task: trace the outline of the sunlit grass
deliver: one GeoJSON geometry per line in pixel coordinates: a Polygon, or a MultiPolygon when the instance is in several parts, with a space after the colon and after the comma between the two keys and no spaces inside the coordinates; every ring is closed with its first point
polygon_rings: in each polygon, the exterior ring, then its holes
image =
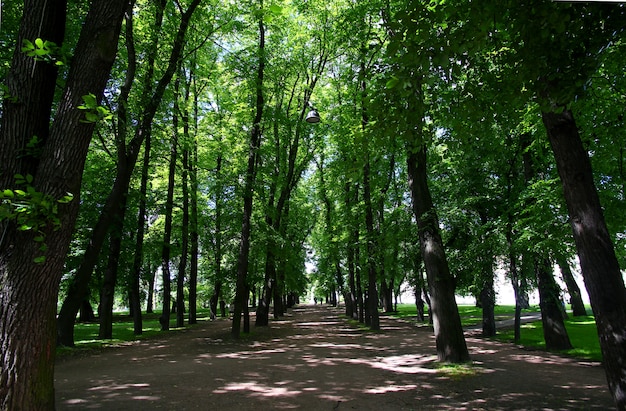
{"type": "MultiPolygon", "coordinates": [[[[580,358],[598,361],[602,359],[594,316],[572,317],[565,323],[573,348],[562,353],[580,358]]],[[[546,350],[543,334],[543,329],[541,321],[522,324],[520,345],[531,348],[546,350]]],[[[463,327],[480,324],[482,320],[482,309],[471,305],[459,305],[458,307],[463,327]]],[[[391,314],[401,318],[415,320],[417,316],[417,307],[413,304],[398,304],[396,313],[391,314]]],[[[513,305],[495,306],[495,313],[496,321],[513,318],[515,310],[513,305]]],[[[512,328],[499,330],[496,339],[505,342],[512,342],[514,338],[514,332],[512,328]]],[[[524,313],[541,311],[538,306],[532,306],[527,310],[523,310],[524,313]]]]}
{"type": "MultiPolygon", "coordinates": [[[[562,351],[562,353],[580,358],[596,361],[601,361],[602,357],[594,317],[592,316],[576,317],[565,321],[565,324],[573,349],[562,351]]],[[[543,327],[541,321],[525,324],[521,325],[521,337],[519,344],[527,347],[545,350],[546,348],[543,336],[543,327]]],[[[508,342],[513,341],[514,337],[514,332],[511,328],[506,330],[499,331],[496,337],[497,340],[508,342]]]]}
{"type": "MultiPolygon", "coordinates": [[[[76,322],[74,329],[74,337],[75,347],[57,347],[57,354],[62,355],[73,354],[88,351],[97,350],[109,346],[123,345],[136,341],[147,339],[163,333],[159,319],[161,313],[157,311],[149,314],[144,313],[142,316],[142,334],[138,335],[134,335],[134,329],[133,318],[127,313],[120,313],[114,314],[114,318],[112,326],[113,339],[99,339],[99,328],[100,326],[98,322],[76,322]]],[[[197,317],[197,321],[204,321],[209,319],[209,310],[198,310],[197,317]]],[[[185,329],[174,327],[175,319],[174,314],[170,321],[170,332],[185,329]]],[[[185,320],[187,323],[187,315],[185,320]]]]}
{"type": "Polygon", "coordinates": [[[441,363],[436,366],[439,375],[455,380],[459,380],[466,377],[471,377],[476,375],[481,371],[470,363],[458,364],[441,363]]]}
{"type": "MultiPolygon", "coordinates": [[[[461,319],[462,326],[465,327],[480,324],[482,321],[482,309],[473,305],[459,305],[458,308],[461,319]]],[[[401,318],[412,319],[416,319],[417,315],[417,307],[413,304],[397,304],[397,312],[392,314],[393,315],[401,318]]],[[[498,305],[494,307],[496,321],[508,319],[514,317],[515,305],[498,305]]],[[[522,312],[535,312],[539,311],[539,306],[531,306],[530,309],[524,310],[522,312]]],[[[427,307],[424,308],[427,312],[427,307]]]]}

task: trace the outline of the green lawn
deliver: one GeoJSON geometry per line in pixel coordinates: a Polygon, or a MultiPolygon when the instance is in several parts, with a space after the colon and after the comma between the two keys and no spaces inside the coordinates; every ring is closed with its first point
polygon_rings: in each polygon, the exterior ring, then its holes
{"type": "MultiPolygon", "coordinates": [[[[57,354],[62,355],[79,351],[85,351],[97,349],[106,346],[112,346],[149,338],[161,333],[161,326],[159,320],[160,312],[157,312],[149,314],[143,314],[142,319],[143,327],[143,333],[140,335],[135,335],[133,321],[132,317],[126,313],[119,313],[114,316],[113,331],[113,339],[102,340],[98,338],[99,330],[99,324],[97,321],[88,323],[77,322],[74,331],[75,348],[61,347],[57,347],[57,354]]],[[[202,321],[208,319],[209,314],[208,310],[198,310],[197,317],[198,321],[202,321]]],[[[172,326],[175,322],[175,316],[171,315],[170,330],[174,331],[178,329],[172,326]]],[[[187,315],[184,322],[187,324],[187,315]]]]}
{"type": "MultiPolygon", "coordinates": [[[[59,347],[57,353],[63,355],[72,352],[97,349],[105,346],[121,344],[151,337],[160,333],[159,312],[143,315],[143,334],[139,336],[134,335],[132,318],[126,313],[117,314],[113,327],[114,340],[98,340],[99,325],[97,322],[91,323],[77,323],[75,327],[75,348],[59,347]]],[[[601,361],[602,357],[593,316],[571,318],[565,322],[574,349],[565,351],[565,354],[592,360],[601,361]]],[[[546,350],[541,321],[521,325],[521,345],[526,347],[546,350]]],[[[482,313],[481,309],[471,305],[459,305],[459,311],[463,327],[479,324],[482,320],[482,313]]],[[[398,304],[396,313],[390,314],[401,318],[416,319],[417,311],[415,304],[398,304]]],[[[514,306],[495,306],[496,321],[514,317],[514,306]]],[[[499,330],[495,339],[504,342],[513,342],[513,329],[507,329],[499,330]]],[[[199,321],[208,319],[208,310],[200,310],[197,316],[199,321]]],[[[539,308],[534,306],[523,312],[538,312],[539,308]]],[[[170,330],[177,330],[172,326],[170,330]]]]}
{"type": "MultiPolygon", "coordinates": [[[[602,359],[597,332],[593,315],[584,317],[571,317],[565,323],[571,343],[575,348],[562,353],[580,358],[601,361],[602,359]]],[[[521,325],[521,336],[520,345],[527,347],[545,350],[545,343],[543,337],[543,329],[541,321],[521,325]]],[[[463,327],[479,324],[482,320],[482,310],[472,305],[459,305],[459,311],[463,327]]],[[[397,310],[393,315],[403,318],[416,318],[417,310],[415,304],[399,304],[397,310]]],[[[514,306],[495,306],[496,321],[514,317],[514,306]]],[[[495,339],[504,342],[512,342],[514,338],[514,332],[512,328],[499,330],[495,339]]],[[[522,312],[539,312],[539,306],[534,306],[522,312]]]]}

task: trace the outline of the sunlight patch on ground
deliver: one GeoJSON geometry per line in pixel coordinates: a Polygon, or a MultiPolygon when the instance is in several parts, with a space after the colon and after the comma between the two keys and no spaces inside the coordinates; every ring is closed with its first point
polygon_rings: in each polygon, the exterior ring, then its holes
{"type": "Polygon", "coordinates": [[[146,401],[156,401],[160,400],[160,397],[156,396],[135,396],[131,397],[133,400],[146,401]]]}
{"type": "Polygon", "coordinates": [[[346,344],[326,343],[313,343],[315,344],[310,344],[310,347],[315,348],[327,348],[348,349],[372,349],[372,347],[369,347],[358,344],[346,344]]]}
{"type": "Polygon", "coordinates": [[[385,394],[391,392],[396,392],[409,391],[417,389],[417,385],[410,384],[408,385],[390,385],[382,387],[377,387],[365,390],[364,393],[369,394],[385,394]]]}
{"type": "Polygon", "coordinates": [[[235,391],[246,391],[251,393],[255,396],[270,397],[286,397],[299,395],[303,392],[299,390],[291,390],[286,387],[273,387],[261,384],[257,382],[251,381],[249,382],[233,383],[229,383],[222,387],[213,391],[214,394],[223,394],[235,391]]]}
{"type": "Polygon", "coordinates": [[[116,391],[133,389],[140,388],[145,388],[149,387],[149,384],[145,383],[118,384],[110,382],[104,381],[100,383],[103,385],[96,386],[88,389],[90,391],[116,391]]]}
{"type": "Polygon", "coordinates": [[[437,357],[432,355],[415,355],[407,354],[403,355],[386,357],[378,357],[369,364],[373,367],[382,369],[393,372],[412,374],[416,374],[420,373],[425,374],[436,374],[438,370],[425,366],[433,363],[437,361],[437,357]]]}
{"type": "Polygon", "coordinates": [[[215,355],[215,358],[224,359],[232,359],[249,358],[253,357],[256,359],[266,359],[270,358],[269,354],[278,354],[287,352],[285,349],[266,349],[268,350],[249,351],[245,351],[215,355]]]}
{"type": "Polygon", "coordinates": [[[511,358],[518,361],[525,362],[531,364],[548,364],[557,365],[561,364],[572,363],[572,359],[562,357],[558,357],[554,356],[546,357],[538,355],[524,354],[515,354],[510,356],[511,358]]]}

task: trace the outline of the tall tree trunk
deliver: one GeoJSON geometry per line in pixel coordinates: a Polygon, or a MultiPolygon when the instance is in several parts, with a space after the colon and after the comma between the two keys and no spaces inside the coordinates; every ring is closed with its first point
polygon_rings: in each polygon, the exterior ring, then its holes
{"type": "MultiPolygon", "coordinates": [[[[237,267],[237,272],[235,296],[233,319],[231,333],[234,338],[239,338],[241,329],[241,316],[248,299],[246,293],[248,288],[247,279],[249,260],[251,223],[253,203],[253,188],[255,181],[256,167],[262,136],[261,123],[263,114],[264,102],[263,84],[265,63],[265,29],[261,13],[258,21],[259,37],[258,64],[256,83],[256,94],[255,115],[250,136],[250,146],[248,156],[248,163],[245,176],[243,200],[244,200],[242,226],[237,267]]],[[[264,3],[260,0],[261,9],[264,3]]]]}
{"type": "MultiPolygon", "coordinates": [[[[108,231],[122,228],[114,226],[124,219],[124,215],[117,215],[116,211],[126,212],[125,208],[118,207],[122,197],[127,195],[131,177],[142,145],[146,136],[150,135],[152,130],[152,123],[164,93],[172,78],[182,51],[186,33],[191,17],[201,0],[193,0],[181,17],[180,25],[171,51],[166,69],[156,87],[152,87],[152,71],[154,67],[154,60],[148,65],[149,72],[144,81],[145,88],[142,100],[144,105],[143,116],[133,138],[129,144],[124,141],[117,141],[118,147],[118,161],[115,182],[98,219],[82,261],[76,273],[58,316],[58,341],[65,345],[73,345],[74,321],[81,302],[88,293],[88,288],[92,273],[108,231]]],[[[156,22],[159,26],[162,22],[163,10],[165,6],[165,0],[160,0],[160,6],[157,10],[156,22]]],[[[155,46],[151,49],[156,50],[156,42],[155,46]]]]}
{"type": "Polygon", "coordinates": [[[156,271],[149,262],[147,271],[148,275],[148,293],[146,303],[146,313],[150,313],[150,314],[154,312],[154,297],[156,277],[156,271]]]}
{"type": "MultiPolygon", "coordinates": [[[[374,230],[374,220],[371,194],[370,177],[371,167],[370,162],[369,147],[367,142],[367,138],[364,134],[362,146],[366,158],[363,167],[363,197],[365,208],[366,238],[367,242],[366,246],[367,256],[368,280],[367,295],[365,313],[365,324],[369,326],[372,330],[380,330],[380,323],[378,309],[377,271],[377,252],[376,247],[377,237],[374,230]]],[[[360,85],[361,113],[361,130],[365,135],[367,125],[369,121],[366,106],[366,95],[367,91],[366,76],[366,68],[365,63],[361,61],[359,76],[360,85]]]]}
{"type": "MultiPolygon", "coordinates": [[[[137,225],[135,246],[129,291],[130,297],[130,309],[133,320],[134,335],[142,335],[141,291],[140,293],[143,261],[143,243],[145,234],[146,216],[146,204],[148,171],[151,147],[151,139],[148,135],[145,140],[139,197],[139,207],[137,218],[137,225]]],[[[137,66],[136,57],[136,51],[134,45],[134,37],[133,18],[134,12],[126,13],[125,22],[126,20],[126,43],[128,59],[125,81],[121,88],[120,97],[121,104],[118,110],[118,117],[122,126],[126,130],[128,125],[127,118],[127,108],[128,96],[134,80],[137,66]]],[[[135,0],[132,0],[129,5],[129,10],[133,10],[135,0]]]]}
{"type": "Polygon", "coordinates": [[[346,247],[348,275],[348,289],[346,301],[346,316],[347,316],[358,321],[358,307],[356,285],[355,248],[356,246],[354,229],[349,228],[354,220],[351,210],[353,206],[352,203],[352,199],[354,196],[352,193],[352,183],[348,182],[344,185],[344,193],[345,197],[344,202],[348,214],[347,216],[349,235],[349,240],[346,247]]]}
{"type": "Polygon", "coordinates": [[[485,276],[480,294],[480,298],[482,309],[482,337],[491,337],[496,335],[495,310],[495,299],[494,281],[493,270],[489,273],[484,273],[485,276]]]}
{"type": "MultiPolygon", "coordinates": [[[[100,294],[100,312],[99,339],[112,339],[113,319],[113,310],[119,263],[119,258],[121,253],[123,232],[115,230],[110,233],[110,244],[108,261],[104,274],[103,282],[100,294]]],[[[119,205],[119,208],[126,209],[126,197],[125,195],[119,205]]],[[[119,223],[115,226],[123,226],[123,223],[119,223]]],[[[120,215],[124,215],[124,212],[119,212],[120,215]]]]}
{"type": "Polygon", "coordinates": [[[542,117],[556,161],[563,188],[581,266],[582,273],[595,317],[609,389],[619,410],[626,408],[626,380],[623,376],[626,372],[626,336],[626,290],[611,238],[607,229],[598,195],[594,184],[590,160],[581,140],[572,112],[565,109],[559,112],[543,112],[542,117]]]}
{"type": "Polygon", "coordinates": [[[580,289],[575,279],[569,264],[566,258],[560,255],[557,259],[557,264],[559,265],[562,276],[567,288],[570,298],[570,302],[573,316],[586,316],[587,314],[581,294],[580,289]]]}
{"type": "MultiPolygon", "coordinates": [[[[486,248],[484,254],[478,257],[480,264],[482,268],[479,277],[479,281],[481,282],[480,299],[482,310],[482,335],[485,337],[491,337],[496,335],[495,308],[496,296],[494,286],[494,272],[493,268],[494,262],[494,257],[490,245],[488,237],[489,233],[486,233],[482,241],[486,248]]],[[[487,226],[489,219],[486,210],[482,209],[478,211],[481,223],[483,227],[487,226]]]]}
{"type": "Polygon", "coordinates": [[[368,160],[365,165],[363,175],[364,190],[365,213],[367,236],[367,257],[368,279],[366,316],[365,323],[373,330],[380,330],[380,325],[378,307],[377,274],[376,267],[376,257],[377,255],[375,241],[375,234],[373,224],[373,214],[371,201],[370,172],[370,165],[368,160]]]}
{"type": "MultiPolygon", "coordinates": [[[[530,251],[523,255],[523,264],[530,264],[531,259],[533,263],[534,273],[537,280],[542,318],[544,339],[546,343],[546,348],[550,350],[563,350],[572,348],[564,323],[564,319],[561,302],[559,296],[559,289],[554,279],[551,267],[551,262],[547,257],[540,255],[538,252],[530,251]]],[[[530,134],[523,134],[520,139],[520,143],[522,152],[525,185],[530,186],[535,178],[536,172],[532,155],[530,134]]],[[[527,204],[534,203],[536,199],[533,198],[526,200],[527,204]]]]}
{"type": "Polygon", "coordinates": [[[189,287],[189,316],[188,318],[189,324],[197,324],[197,288],[198,268],[199,246],[198,223],[198,206],[197,193],[198,189],[197,172],[197,141],[194,136],[192,155],[192,160],[189,166],[191,192],[191,196],[190,232],[190,264],[189,287]]]}
{"type": "Polygon", "coordinates": [[[65,15],[65,1],[24,1],[24,12],[10,69],[6,77],[7,95],[17,96],[16,102],[4,99],[0,131],[0,186],[4,190],[16,187],[15,174],[32,175],[30,186],[54,202],[71,192],[75,197],[70,203],[59,203],[57,212],[58,224],[46,220],[38,222],[41,233],[18,230],[15,220],[6,218],[0,222],[0,367],[0,410],[54,410],[55,319],[58,289],[78,210],[81,178],[94,127],[94,123],[84,123],[84,112],[76,108],[83,103],[81,96],[93,93],[99,103],[115,57],[119,34],[126,0],[92,1],[86,16],[60,100],[55,106],[55,118],[51,121],[52,96],[46,97],[47,93],[54,93],[57,75],[39,72],[46,63],[39,63],[21,51],[23,38],[33,40],[43,34],[48,41],[64,31],[65,15]],[[37,123],[49,128],[49,133],[43,133],[38,158],[25,160],[21,154],[36,133],[37,123]],[[47,249],[43,251],[36,237],[43,235],[47,249]]]}
{"type": "Polygon", "coordinates": [[[222,243],[222,224],[223,198],[223,188],[221,171],[222,169],[223,157],[221,153],[217,157],[216,161],[215,178],[216,182],[215,195],[215,233],[214,256],[214,265],[215,277],[213,293],[209,302],[210,308],[212,315],[216,315],[217,311],[217,306],[221,296],[222,280],[222,260],[223,256],[222,243]]]}
{"type": "Polygon", "coordinates": [[[183,150],[183,167],[182,176],[183,206],[183,214],[181,232],[182,240],[181,255],[178,268],[177,287],[177,308],[176,327],[183,327],[184,325],[185,303],[184,305],[185,297],[184,290],[185,278],[185,274],[187,271],[187,265],[189,246],[189,201],[187,177],[187,167],[189,154],[187,146],[183,150]]]}
{"type": "Polygon", "coordinates": [[[550,261],[546,259],[536,260],[535,269],[538,286],[542,319],[544,339],[548,350],[565,350],[573,348],[563,321],[561,301],[559,297],[559,288],[552,273],[550,261]]]}
{"type": "MultiPolygon", "coordinates": [[[[183,327],[185,315],[185,296],[184,289],[187,266],[189,246],[189,204],[188,175],[189,153],[189,132],[188,123],[187,104],[189,97],[189,85],[187,84],[185,93],[184,108],[181,110],[178,102],[179,98],[179,89],[181,80],[184,74],[182,69],[179,69],[179,75],[175,81],[174,111],[180,113],[182,117],[183,127],[183,141],[181,145],[183,151],[182,160],[181,185],[182,191],[182,204],[181,249],[181,254],[179,262],[177,277],[176,318],[176,327],[183,327]]],[[[174,114],[173,119],[174,127],[178,129],[178,115],[174,114]]]]}
{"type": "MultiPolygon", "coordinates": [[[[137,219],[137,226],[131,283],[131,305],[133,313],[134,334],[138,335],[142,334],[142,320],[140,300],[140,288],[143,264],[143,246],[145,234],[146,224],[147,192],[151,146],[151,135],[147,135],[145,140],[144,153],[141,172],[141,177],[139,197],[139,207],[137,219]]],[[[154,281],[150,282],[153,288],[154,281]]],[[[154,274],[150,273],[153,279],[154,274]]]]}
{"type": "Polygon", "coordinates": [[[431,311],[436,341],[437,354],[440,361],[456,363],[469,361],[470,357],[466,344],[455,298],[455,280],[450,272],[439,230],[438,220],[427,184],[426,145],[420,141],[409,141],[407,162],[408,166],[409,186],[411,192],[414,213],[417,221],[422,255],[430,289],[431,311]]]}
{"type": "Polygon", "coordinates": [[[273,251],[274,243],[273,239],[268,239],[266,247],[265,270],[264,282],[259,303],[256,312],[255,326],[265,326],[269,325],[269,314],[271,301],[274,296],[274,291],[276,274],[275,270],[276,270],[275,256],[273,251]]]}
{"type": "Polygon", "coordinates": [[[171,274],[170,270],[171,250],[171,241],[173,213],[173,202],[175,181],[176,169],[178,140],[176,131],[177,127],[174,127],[174,133],[171,139],[167,194],[165,206],[165,218],[163,242],[161,256],[162,280],[162,314],[159,320],[161,324],[161,331],[168,331],[170,326],[171,294],[171,274]]]}

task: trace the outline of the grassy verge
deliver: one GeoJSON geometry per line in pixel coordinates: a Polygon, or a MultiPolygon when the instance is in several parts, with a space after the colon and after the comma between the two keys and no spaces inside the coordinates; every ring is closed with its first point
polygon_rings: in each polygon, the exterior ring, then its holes
{"type": "MultiPolygon", "coordinates": [[[[147,339],[162,334],[161,327],[159,320],[160,312],[155,312],[148,314],[144,313],[142,316],[142,327],[143,331],[141,335],[134,335],[134,326],[132,317],[127,313],[119,313],[114,315],[113,328],[113,339],[99,339],[99,324],[97,321],[88,323],[80,322],[76,322],[74,330],[74,335],[75,347],[57,347],[57,355],[63,356],[96,350],[109,346],[121,345],[136,341],[147,339]]],[[[207,320],[209,315],[208,309],[197,312],[197,317],[198,321],[207,320]]],[[[170,332],[185,328],[177,328],[170,326],[170,332]]],[[[170,322],[174,322],[174,315],[170,322]]]]}
{"type": "MultiPolygon", "coordinates": [[[[588,316],[585,317],[570,317],[565,323],[571,343],[575,348],[561,352],[561,353],[579,358],[601,362],[602,358],[594,317],[588,316]]],[[[525,347],[542,350],[546,350],[543,333],[542,321],[538,321],[521,325],[521,339],[519,344],[525,347]]],[[[480,324],[482,320],[482,310],[474,306],[460,305],[459,312],[463,327],[480,324]]],[[[399,304],[397,313],[392,314],[400,318],[415,319],[417,315],[417,310],[414,304],[399,304]]],[[[513,318],[515,306],[495,306],[496,321],[513,318]]],[[[498,330],[496,340],[504,342],[514,342],[514,330],[509,328],[498,330]]],[[[539,306],[534,306],[522,312],[539,312],[539,306]]]]}
{"type": "MultiPolygon", "coordinates": [[[[601,361],[602,359],[594,316],[587,316],[585,317],[570,317],[570,319],[565,321],[565,324],[573,349],[560,352],[575,357],[597,361],[601,361]]],[[[521,338],[519,344],[525,347],[545,350],[546,348],[543,336],[543,327],[541,321],[521,325],[521,338]]],[[[496,339],[505,342],[512,342],[514,338],[514,333],[513,329],[506,329],[498,332],[496,339]]]]}

